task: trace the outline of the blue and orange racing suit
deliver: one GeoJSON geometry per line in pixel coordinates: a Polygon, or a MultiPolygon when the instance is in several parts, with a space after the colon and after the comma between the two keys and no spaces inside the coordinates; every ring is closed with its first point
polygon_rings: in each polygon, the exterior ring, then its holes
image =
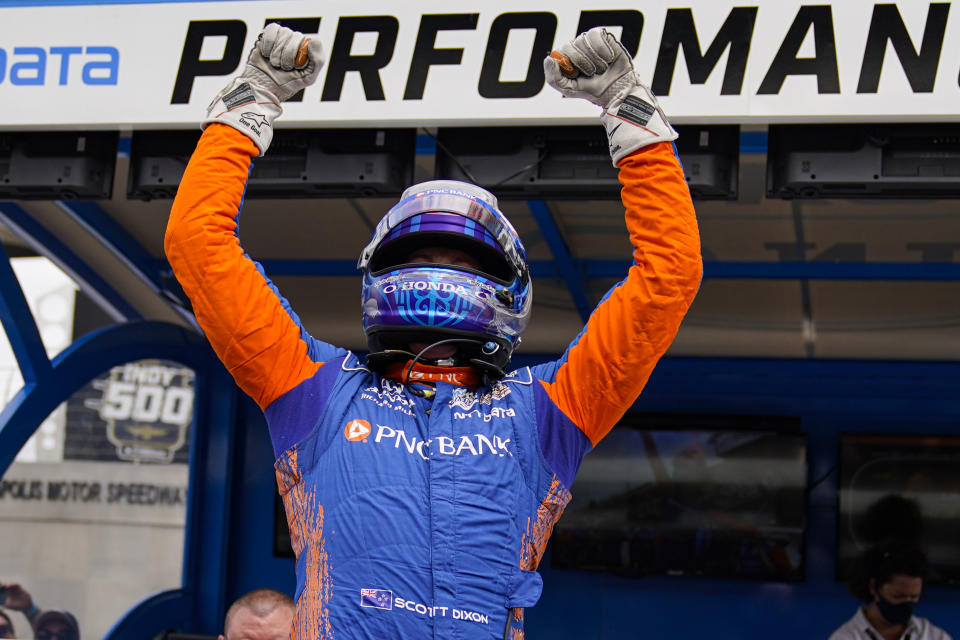
{"type": "Polygon", "coordinates": [[[486,639],[523,637],[523,608],[537,603],[542,584],[536,569],[554,525],[569,500],[571,483],[582,459],[633,404],[657,362],[673,340],[702,278],[699,239],[692,202],[672,144],[654,144],[621,160],[620,177],[634,261],[623,281],[611,289],[593,312],[585,328],[557,361],[511,371],[504,379],[487,386],[469,369],[422,368],[418,375],[436,381],[436,395],[428,400],[411,394],[398,381],[403,365],[382,375],[368,370],[354,354],[311,337],[257,264],[245,254],[238,239],[237,219],[252,158],[259,152],[246,136],[222,124],[208,126],[189,164],[172,209],[165,240],[166,254],[211,344],[240,387],[264,410],[276,456],[275,468],[297,558],[296,610],[293,639],[486,639]]]}

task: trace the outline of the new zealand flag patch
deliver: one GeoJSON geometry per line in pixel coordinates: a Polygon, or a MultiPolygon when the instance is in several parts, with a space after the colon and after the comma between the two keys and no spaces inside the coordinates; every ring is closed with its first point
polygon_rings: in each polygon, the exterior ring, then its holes
{"type": "Polygon", "coordinates": [[[372,608],[386,610],[392,610],[392,592],[389,590],[367,589],[361,589],[361,607],[372,608]]]}
{"type": "Polygon", "coordinates": [[[655,109],[652,105],[633,95],[628,95],[619,107],[616,116],[640,126],[645,126],[653,116],[655,109]]]}

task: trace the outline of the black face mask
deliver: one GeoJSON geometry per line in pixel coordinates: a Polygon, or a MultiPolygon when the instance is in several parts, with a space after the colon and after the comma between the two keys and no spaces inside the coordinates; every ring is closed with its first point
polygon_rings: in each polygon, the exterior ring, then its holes
{"type": "Polygon", "coordinates": [[[908,623],[916,607],[916,603],[910,601],[897,604],[893,604],[878,596],[877,605],[880,614],[889,622],[893,624],[904,625],[908,623]]]}

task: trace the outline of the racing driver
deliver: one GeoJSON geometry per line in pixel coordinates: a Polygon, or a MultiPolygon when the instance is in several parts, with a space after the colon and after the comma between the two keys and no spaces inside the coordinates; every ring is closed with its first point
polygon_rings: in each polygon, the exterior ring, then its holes
{"type": "Polygon", "coordinates": [[[604,296],[583,330],[555,362],[511,370],[509,361],[531,314],[531,280],[524,247],[491,193],[472,184],[439,180],[411,186],[381,220],[358,262],[362,275],[362,320],[370,351],[366,359],[312,337],[238,240],[237,220],[251,162],[267,151],[282,101],[315,81],[325,57],[320,42],[272,23],[260,35],[241,73],[214,99],[173,205],[165,239],[166,254],[213,348],[240,386],[264,411],[276,457],[275,468],[296,555],[296,610],[291,637],[301,639],[522,639],[524,608],[536,604],[543,584],[536,569],[555,522],[570,499],[570,487],[581,460],[633,404],[657,362],[670,345],[701,281],[699,235],[692,203],[672,141],[677,137],[650,91],[638,81],[631,58],[615,36],[597,27],[558,47],[575,67],[567,76],[552,56],[544,60],[546,82],[566,96],[586,99],[598,105],[620,179],[634,261],[623,279],[604,296]]]}

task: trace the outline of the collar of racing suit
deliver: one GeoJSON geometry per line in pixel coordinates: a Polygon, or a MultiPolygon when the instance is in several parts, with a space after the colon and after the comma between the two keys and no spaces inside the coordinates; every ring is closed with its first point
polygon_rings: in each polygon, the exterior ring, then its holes
{"type": "MultiPolygon", "coordinates": [[[[410,381],[420,383],[434,383],[440,381],[459,386],[464,386],[473,389],[482,385],[483,379],[482,373],[473,367],[460,367],[440,366],[417,363],[410,375],[410,381]]],[[[405,380],[411,361],[406,362],[395,362],[387,366],[383,373],[385,377],[401,382],[405,380]]]]}

